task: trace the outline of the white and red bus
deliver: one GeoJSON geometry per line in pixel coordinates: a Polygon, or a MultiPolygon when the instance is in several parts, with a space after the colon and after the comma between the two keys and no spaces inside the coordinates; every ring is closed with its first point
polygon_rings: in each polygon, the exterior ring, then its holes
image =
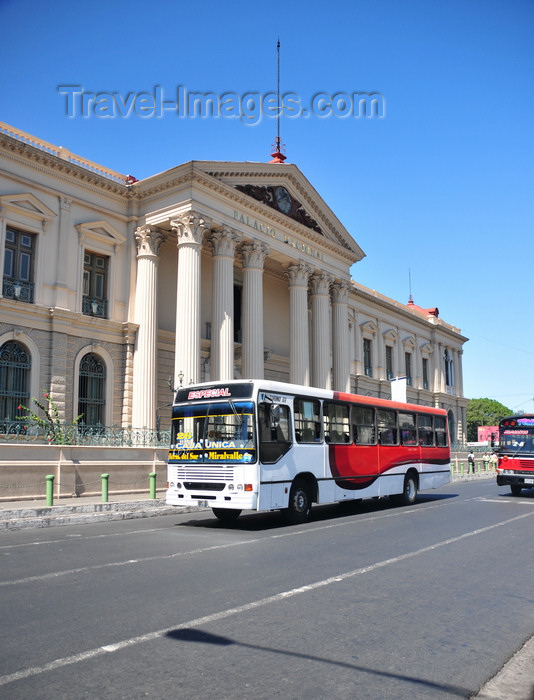
{"type": "Polygon", "coordinates": [[[313,503],[323,504],[391,495],[404,504],[413,504],[419,491],[438,487],[450,482],[450,451],[446,412],[440,409],[265,380],[235,380],[178,388],[173,406],[166,503],[171,505],[210,507],[218,518],[231,521],[244,510],[266,511],[283,510],[290,522],[298,523],[307,520],[313,503]]]}
{"type": "Polygon", "coordinates": [[[498,449],[497,486],[510,486],[512,495],[519,496],[523,488],[534,488],[534,414],[518,414],[502,419],[499,424],[499,445],[498,449]]]}

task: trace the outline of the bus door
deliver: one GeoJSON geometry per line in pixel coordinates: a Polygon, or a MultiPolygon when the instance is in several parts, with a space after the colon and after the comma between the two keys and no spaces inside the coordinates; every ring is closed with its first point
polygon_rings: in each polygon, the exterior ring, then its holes
{"type": "Polygon", "coordinates": [[[268,510],[287,507],[288,499],[287,482],[290,469],[287,462],[291,459],[291,450],[293,443],[291,424],[291,403],[289,397],[259,392],[258,399],[258,434],[260,473],[260,487],[258,509],[268,510]]]}

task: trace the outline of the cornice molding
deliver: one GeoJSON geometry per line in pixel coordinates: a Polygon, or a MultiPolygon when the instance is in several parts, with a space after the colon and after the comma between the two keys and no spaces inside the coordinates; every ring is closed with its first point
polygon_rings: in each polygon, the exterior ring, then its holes
{"type": "Polygon", "coordinates": [[[32,167],[42,174],[54,177],[64,182],[74,183],[83,188],[102,194],[102,191],[121,199],[128,199],[129,186],[116,182],[111,179],[40,149],[39,149],[0,132],[0,151],[2,156],[19,164],[32,167]]]}

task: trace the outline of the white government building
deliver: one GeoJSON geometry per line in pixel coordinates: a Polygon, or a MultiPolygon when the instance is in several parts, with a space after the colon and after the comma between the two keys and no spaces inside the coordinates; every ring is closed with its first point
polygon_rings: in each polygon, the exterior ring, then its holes
{"type": "Polygon", "coordinates": [[[209,380],[264,378],[391,398],[391,379],[406,377],[408,401],[447,409],[454,443],[465,440],[465,400],[462,385],[462,347],[467,338],[439,317],[438,310],[397,302],[352,280],[350,268],[365,256],[363,251],[295,164],[192,161],[139,181],[106,168],[0,122],[0,260],[3,276],[0,304],[0,421],[16,420],[20,405],[49,392],[66,422],[83,413],[85,424],[145,428],[170,425],[171,387],[209,380]]]}

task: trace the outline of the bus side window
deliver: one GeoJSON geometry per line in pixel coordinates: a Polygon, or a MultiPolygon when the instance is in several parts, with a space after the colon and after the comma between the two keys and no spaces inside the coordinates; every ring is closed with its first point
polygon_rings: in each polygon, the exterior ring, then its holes
{"type": "Polygon", "coordinates": [[[388,410],[379,409],[377,412],[377,423],[379,439],[379,443],[382,445],[394,445],[398,444],[398,439],[397,416],[396,412],[388,410]]]}
{"type": "Polygon", "coordinates": [[[323,418],[325,442],[335,444],[346,444],[351,441],[349,429],[349,406],[345,404],[338,404],[325,401],[323,405],[323,418]]]}
{"type": "Polygon", "coordinates": [[[418,434],[419,438],[419,444],[422,446],[434,446],[433,420],[431,415],[425,415],[419,414],[417,417],[418,434]]]}
{"type": "Polygon", "coordinates": [[[294,407],[295,436],[298,443],[321,443],[320,401],[316,400],[308,400],[295,398],[294,407]]]}
{"type": "Polygon", "coordinates": [[[415,446],[417,443],[417,435],[415,418],[415,414],[409,413],[399,412],[398,418],[401,437],[401,444],[409,446],[415,446]]]}
{"type": "Polygon", "coordinates": [[[376,444],[375,415],[375,411],[372,407],[353,405],[351,413],[352,430],[353,440],[356,445],[372,445],[376,444]]]}
{"type": "Polygon", "coordinates": [[[290,427],[290,412],[288,406],[268,403],[261,403],[258,407],[258,413],[260,444],[260,460],[265,463],[275,463],[292,447],[290,427]]]}
{"type": "Polygon", "coordinates": [[[445,417],[439,416],[434,416],[434,427],[435,433],[436,445],[442,447],[446,447],[448,444],[448,439],[446,425],[446,421],[445,417]]]}

